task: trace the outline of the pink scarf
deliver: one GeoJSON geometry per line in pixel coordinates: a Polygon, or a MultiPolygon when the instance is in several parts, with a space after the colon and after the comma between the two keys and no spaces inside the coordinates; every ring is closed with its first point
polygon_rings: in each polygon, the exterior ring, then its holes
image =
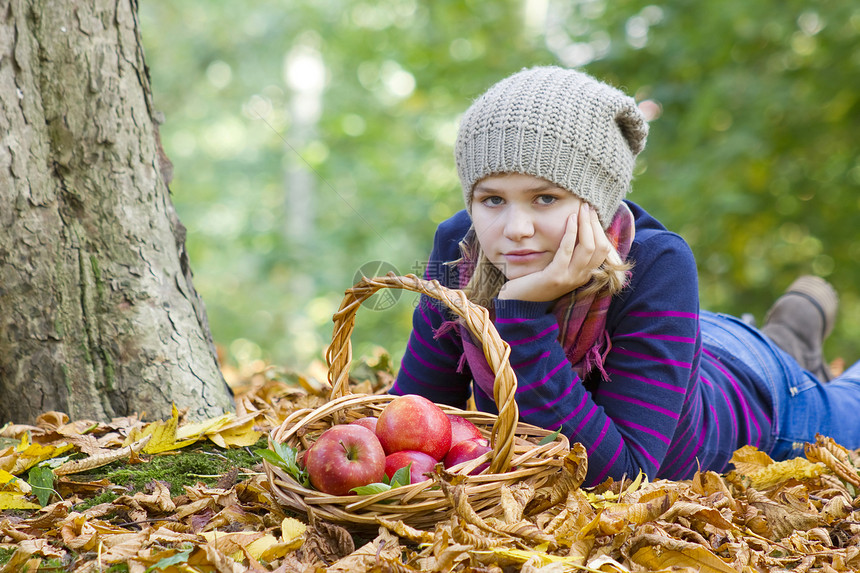
{"type": "MultiPolygon", "coordinates": [[[[612,297],[606,292],[576,297],[581,288],[557,300],[552,309],[560,326],[559,340],[573,369],[580,378],[597,368],[604,380],[609,379],[603,364],[611,348],[610,338],[605,329],[607,313],[612,297]]],[[[481,347],[475,343],[470,332],[462,323],[459,327],[464,349],[463,359],[468,362],[474,380],[488,396],[493,396],[494,375],[487,362],[481,347]]],[[[632,213],[625,203],[621,203],[607,230],[607,235],[623,260],[627,259],[635,233],[634,219],[632,213]]],[[[460,285],[468,284],[474,264],[469,258],[470,252],[464,251],[464,259],[460,265],[460,285]]],[[[446,330],[443,326],[437,336],[446,330]]],[[[460,370],[464,364],[461,358],[460,370]]]]}

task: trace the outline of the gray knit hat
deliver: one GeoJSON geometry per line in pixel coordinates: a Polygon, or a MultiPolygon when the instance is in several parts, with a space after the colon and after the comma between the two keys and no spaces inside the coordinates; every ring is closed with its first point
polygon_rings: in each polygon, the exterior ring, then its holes
{"type": "Polygon", "coordinates": [[[644,148],[649,126],[632,98],[582,72],[556,67],[537,67],[523,70],[495,84],[468,109],[462,117],[455,147],[455,158],[467,208],[471,211],[472,189],[479,180],[490,175],[505,173],[524,173],[545,179],[575,194],[594,207],[604,228],[608,227],[621,201],[629,190],[635,158],[644,148]]]}

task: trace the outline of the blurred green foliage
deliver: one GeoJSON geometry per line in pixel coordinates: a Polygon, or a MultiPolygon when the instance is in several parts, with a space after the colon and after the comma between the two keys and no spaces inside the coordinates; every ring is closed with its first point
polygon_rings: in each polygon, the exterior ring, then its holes
{"type": "MultiPolygon", "coordinates": [[[[827,352],[855,361],[860,332],[860,246],[860,161],[857,150],[860,116],[860,6],[850,1],[748,0],[648,2],[633,0],[368,1],[316,0],[230,2],[222,0],[147,0],[140,4],[140,18],[156,106],[166,117],[161,129],[164,148],[174,164],[173,200],[186,227],[195,284],[206,302],[214,336],[235,363],[260,358],[300,369],[319,357],[331,334],[331,317],[359,267],[371,261],[386,261],[402,272],[421,272],[436,225],[463,205],[451,154],[458,116],[488,85],[525,66],[550,63],[578,67],[633,94],[654,116],[648,147],[640,159],[632,197],[688,241],[698,259],[703,307],[735,314],[751,312],[760,320],[770,303],[800,273],[811,272],[829,278],[841,293],[843,310],[827,352]]],[[[415,296],[405,292],[389,311],[360,310],[354,339],[357,354],[368,354],[379,344],[399,359],[408,335],[415,296]]]]}

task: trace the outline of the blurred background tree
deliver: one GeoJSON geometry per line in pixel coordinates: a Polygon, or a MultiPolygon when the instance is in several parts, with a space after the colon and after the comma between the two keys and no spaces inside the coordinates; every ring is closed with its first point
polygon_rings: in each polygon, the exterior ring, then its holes
{"type": "MultiPolygon", "coordinates": [[[[234,364],[260,358],[301,370],[319,357],[331,334],[331,316],[361,265],[384,260],[402,273],[422,271],[436,225],[463,206],[451,152],[459,114],[490,84],[525,66],[552,64],[578,67],[633,94],[653,120],[649,145],[641,157],[631,197],[688,240],[699,262],[702,306],[713,310],[754,314],[760,322],[773,299],[800,273],[814,273],[830,279],[841,293],[842,313],[826,350],[851,362],[859,358],[860,279],[860,163],[856,135],[860,130],[860,5],[844,0],[811,3],[792,0],[651,3],[635,0],[458,0],[296,1],[148,0],[139,7],[156,105],[166,116],[161,131],[165,150],[175,166],[173,201],[189,232],[187,241],[197,288],[206,302],[213,334],[234,364]]],[[[383,346],[399,361],[409,330],[415,297],[404,293],[388,311],[361,310],[354,339],[357,356],[383,346]]]]}

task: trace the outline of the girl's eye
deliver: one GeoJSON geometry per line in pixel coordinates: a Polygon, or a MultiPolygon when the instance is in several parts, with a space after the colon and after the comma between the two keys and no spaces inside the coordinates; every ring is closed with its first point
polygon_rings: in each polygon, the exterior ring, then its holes
{"type": "Polygon", "coordinates": [[[540,205],[549,205],[557,201],[557,197],[550,195],[539,195],[536,200],[540,205]]]}
{"type": "Polygon", "coordinates": [[[496,206],[500,205],[504,202],[502,198],[498,196],[489,196],[481,200],[481,204],[482,203],[488,206],[496,206]]]}

